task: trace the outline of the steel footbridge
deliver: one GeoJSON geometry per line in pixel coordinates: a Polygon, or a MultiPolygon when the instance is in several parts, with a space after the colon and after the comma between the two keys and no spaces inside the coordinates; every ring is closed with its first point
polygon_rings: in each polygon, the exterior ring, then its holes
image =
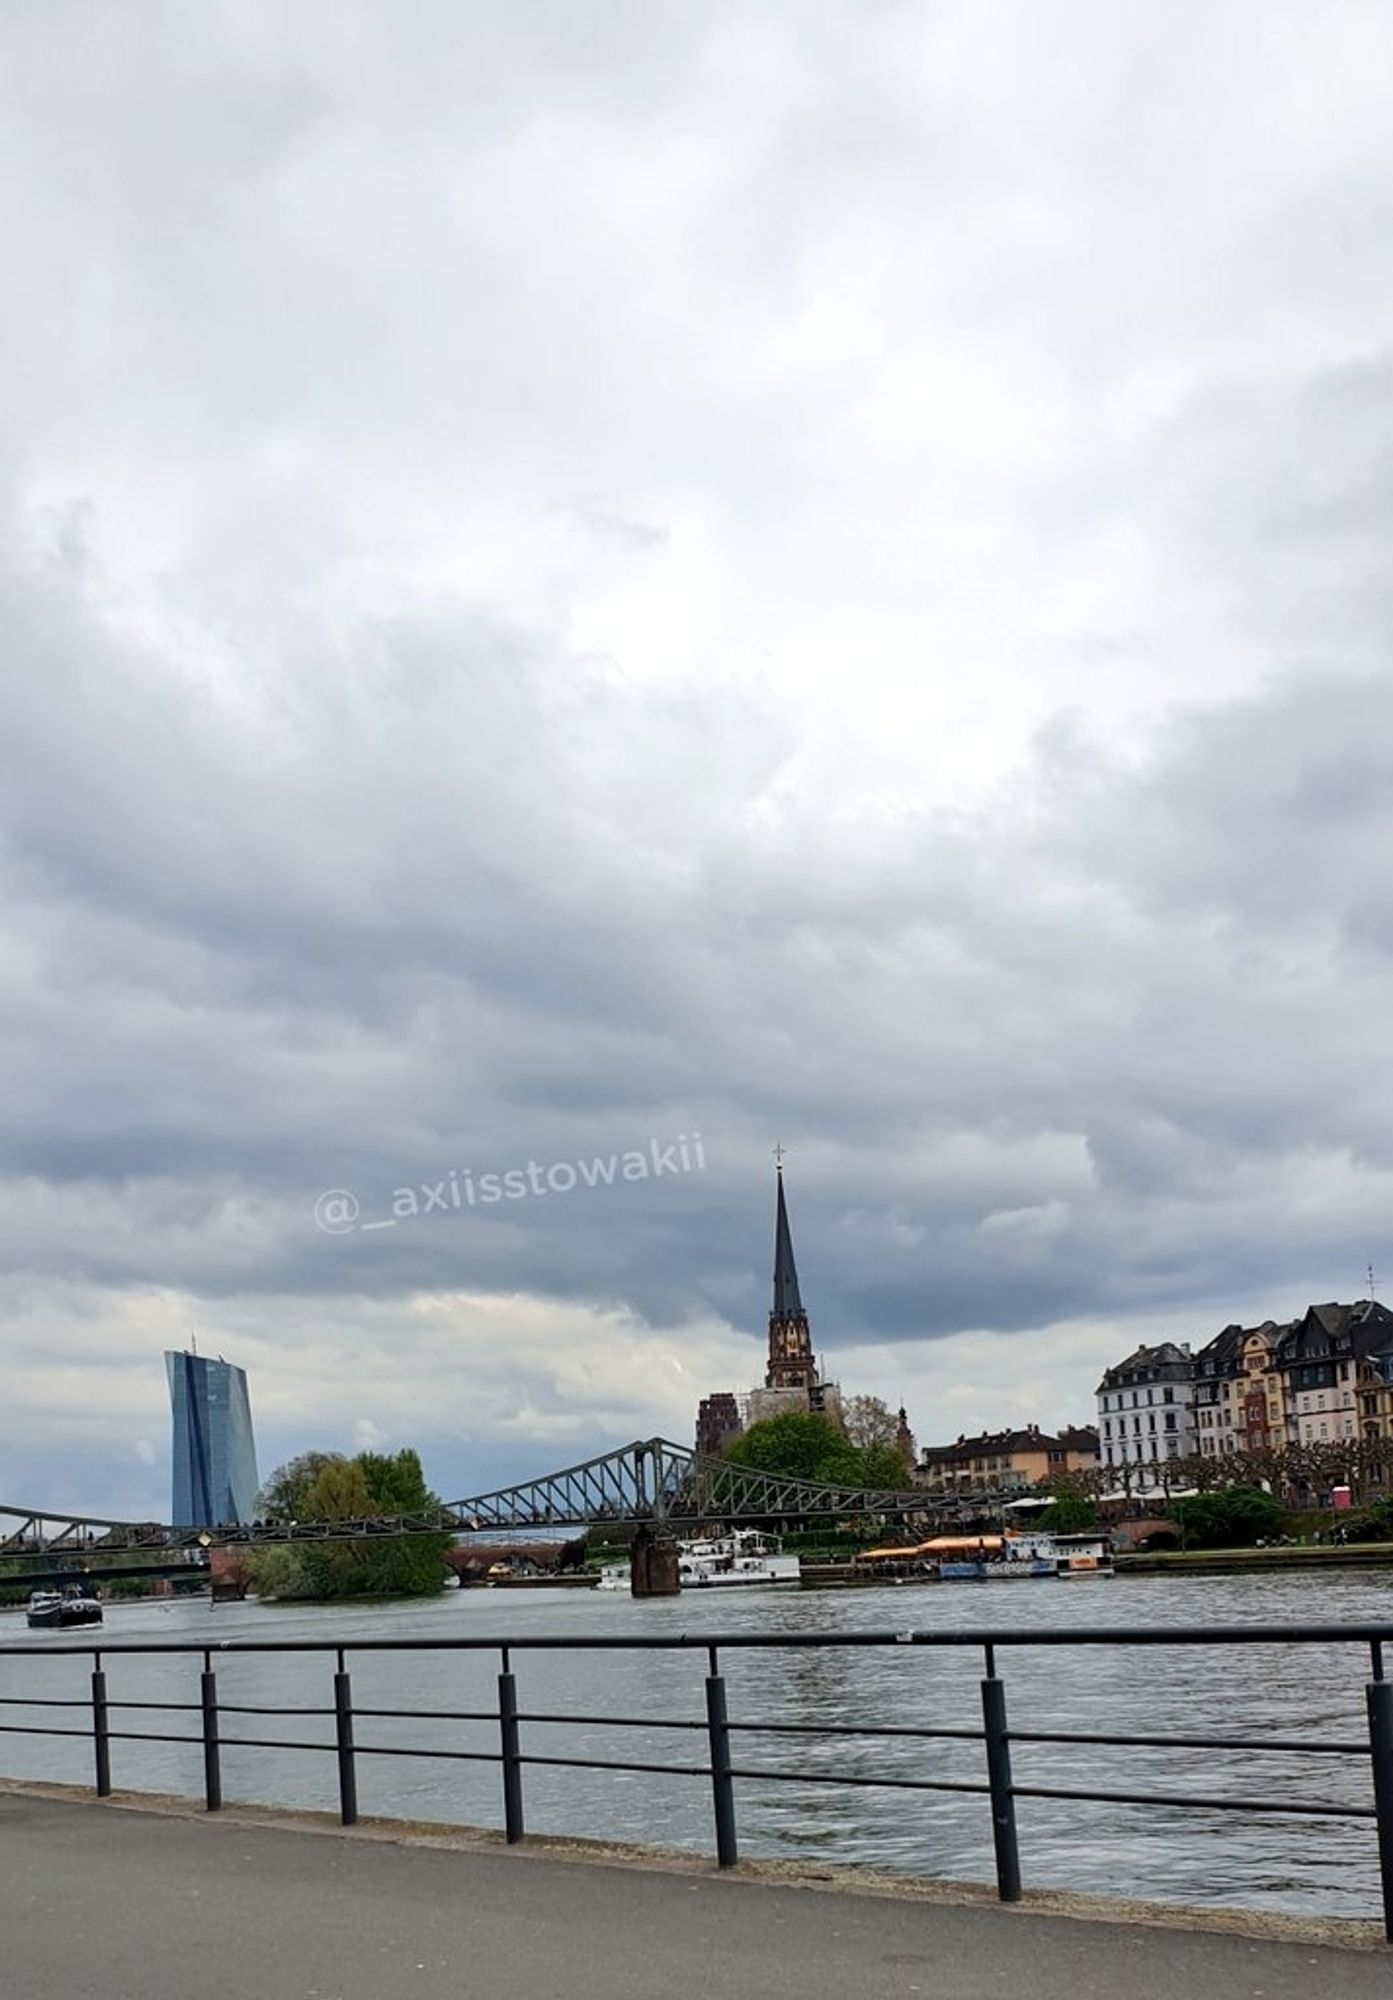
{"type": "Polygon", "coordinates": [[[810,1519],[870,1516],[889,1519],[962,1517],[966,1509],[978,1515],[999,1496],[977,1495],[969,1502],[926,1493],[923,1489],[881,1490],[822,1484],[765,1473],[718,1458],[704,1457],[661,1438],[634,1443],[544,1476],[419,1513],[326,1521],[270,1519],[189,1526],[121,1521],[35,1507],[0,1505],[0,1557],[119,1551],[171,1551],[441,1533],[460,1535],[481,1531],[651,1526],[691,1529],[706,1523],[791,1526],[810,1519]]]}

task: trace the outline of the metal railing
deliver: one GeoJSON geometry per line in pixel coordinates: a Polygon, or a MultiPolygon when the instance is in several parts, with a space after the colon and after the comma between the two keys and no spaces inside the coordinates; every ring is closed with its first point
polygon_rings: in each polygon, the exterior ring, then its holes
{"type": "Polygon", "coordinates": [[[1393,1623],[1336,1625],[823,1632],[718,1635],[562,1636],[229,1641],[214,1647],[186,1641],[0,1645],[0,1657],[44,1662],[60,1654],[91,1658],[90,1689],[85,1696],[5,1693],[0,1708],[86,1710],[83,1725],[0,1721],[0,1734],[87,1738],[92,1746],[95,1793],[110,1796],[112,1741],[202,1745],[204,1806],[213,1813],[223,1804],[221,1757],[226,1748],[325,1752],[336,1757],[339,1815],[346,1826],[358,1820],[358,1768],[362,1758],[399,1757],[490,1763],[501,1767],[502,1831],[510,1845],[525,1838],[524,1769],[542,1767],[693,1777],[710,1781],[715,1857],[722,1869],[738,1862],[736,1783],[808,1783],[981,1796],[989,1807],[998,1897],[1012,1903],[1023,1893],[1016,1801],[1042,1800],[1375,1822],[1385,1936],[1393,1943],[1393,1684],[1384,1677],[1384,1646],[1393,1639],[1393,1623]],[[1219,1734],[1100,1733],[1012,1727],[998,1661],[1006,1650],[1225,1647],[1356,1646],[1367,1649],[1366,1734],[1360,1741],[1219,1734]],[[946,1648],[981,1652],[981,1727],[732,1719],[721,1655],[869,1647],[946,1648]],[[1013,1774],[1012,1749],[1015,1744],[1160,1750],[1200,1750],[1367,1759],[1371,1782],[1368,1803],[1022,1783],[1013,1774]],[[520,1710],[514,1654],[557,1652],[706,1653],[705,1716],[663,1718],[520,1710]],[[737,1761],[734,1744],[745,1736],[981,1743],[985,1755],[981,1779],[957,1779],[786,1767],[737,1761]],[[482,1709],[412,1709],[354,1705],[349,1655],[438,1652],[498,1655],[496,1705],[482,1709]],[[221,1700],[214,1660],[233,1655],[332,1655],[332,1706],[252,1705],[221,1700]],[[700,1733],[705,1739],[706,1761],[674,1763],[548,1754],[524,1747],[523,1729],[531,1724],[700,1733]],[[126,1701],[111,1696],[104,1661],[119,1655],[189,1655],[201,1660],[196,1701],[126,1701]],[[489,1724],[498,1732],[496,1750],[357,1742],[358,1720],[489,1724]],[[224,1717],[331,1717],[332,1742],[224,1733],[224,1717]],[[113,1712],[182,1712],[198,1717],[198,1734],[114,1727],[113,1712]]]}

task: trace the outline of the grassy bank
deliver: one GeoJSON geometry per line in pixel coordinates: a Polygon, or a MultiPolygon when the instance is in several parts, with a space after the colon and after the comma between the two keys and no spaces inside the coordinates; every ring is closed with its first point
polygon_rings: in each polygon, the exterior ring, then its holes
{"type": "Polygon", "coordinates": [[[1114,1563],[1119,1574],[1174,1572],[1231,1573],[1235,1572],[1346,1567],[1380,1568],[1393,1566],[1393,1542],[1334,1545],[1154,1552],[1117,1556],[1114,1563]]]}

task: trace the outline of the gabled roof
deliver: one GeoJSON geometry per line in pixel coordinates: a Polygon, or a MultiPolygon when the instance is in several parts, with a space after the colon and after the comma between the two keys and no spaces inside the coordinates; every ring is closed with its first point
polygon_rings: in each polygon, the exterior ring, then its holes
{"type": "Polygon", "coordinates": [[[1193,1360],[1187,1349],[1170,1340],[1153,1346],[1141,1345],[1128,1357],[1111,1369],[1106,1370],[1099,1386],[1099,1393],[1117,1387],[1122,1380],[1137,1376],[1163,1379],[1165,1375],[1187,1374],[1193,1369],[1193,1360]]]}
{"type": "Polygon", "coordinates": [[[985,1456],[1007,1456],[1019,1453],[1035,1453],[1061,1449],[1079,1452],[1097,1452],[1099,1447],[1098,1431],[1091,1427],[1066,1427],[1057,1435],[1026,1427],[960,1438],[953,1444],[926,1447],[921,1454],[921,1462],[940,1463],[969,1460],[985,1456]]]}

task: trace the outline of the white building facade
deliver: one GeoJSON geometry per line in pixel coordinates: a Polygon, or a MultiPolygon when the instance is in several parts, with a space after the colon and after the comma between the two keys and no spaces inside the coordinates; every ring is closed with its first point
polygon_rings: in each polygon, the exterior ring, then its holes
{"type": "Polygon", "coordinates": [[[1153,1347],[1143,1346],[1105,1374],[1096,1393],[1103,1466],[1149,1466],[1189,1455],[1195,1451],[1195,1362],[1188,1345],[1165,1342],[1153,1347]]]}

